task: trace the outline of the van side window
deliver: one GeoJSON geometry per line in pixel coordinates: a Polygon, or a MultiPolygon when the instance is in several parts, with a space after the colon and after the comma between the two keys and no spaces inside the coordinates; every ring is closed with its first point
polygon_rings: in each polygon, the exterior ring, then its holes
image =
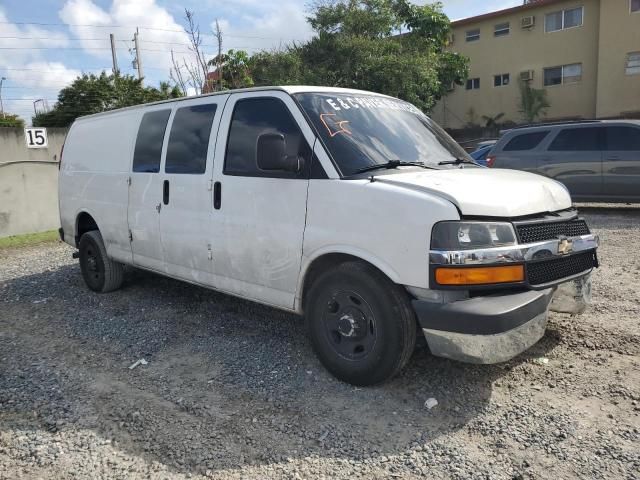
{"type": "Polygon", "coordinates": [[[549,133],[548,129],[545,131],[540,131],[518,135],[513,138],[507,143],[503,149],[503,151],[522,151],[531,150],[537,147],[549,133]]]}
{"type": "Polygon", "coordinates": [[[160,168],[161,155],[164,137],[167,124],[171,111],[172,110],[168,109],[144,113],[142,118],[138,132],[134,151],[133,164],[133,172],[158,173],[160,168]]]}
{"type": "Polygon", "coordinates": [[[565,128],[559,133],[548,148],[549,151],[596,151],[600,150],[600,141],[599,141],[601,129],[596,127],[589,128],[565,128]]]}
{"type": "Polygon", "coordinates": [[[203,104],[180,108],[176,112],[171,128],[167,150],[165,166],[165,173],[184,174],[205,174],[208,148],[212,125],[216,110],[216,104],[203,104]]]}
{"type": "Polygon", "coordinates": [[[292,178],[306,177],[306,173],[270,172],[259,169],[257,165],[257,141],[259,136],[265,133],[275,133],[282,134],[285,139],[287,155],[303,157],[306,172],[311,158],[311,150],[299,127],[282,101],[275,98],[251,98],[238,101],[235,105],[230,127],[225,158],[224,173],[228,175],[292,178]]]}
{"type": "Polygon", "coordinates": [[[614,127],[606,127],[607,145],[607,150],[612,151],[640,151],[640,128],[618,126],[614,127]]]}

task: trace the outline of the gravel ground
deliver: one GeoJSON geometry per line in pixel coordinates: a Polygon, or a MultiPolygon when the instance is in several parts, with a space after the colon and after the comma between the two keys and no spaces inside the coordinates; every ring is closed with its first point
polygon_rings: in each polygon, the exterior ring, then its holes
{"type": "Polygon", "coordinates": [[[640,479],[640,252],[640,207],[587,207],[582,210],[603,242],[600,251],[602,266],[594,275],[594,303],[582,317],[553,314],[545,338],[524,355],[498,366],[472,366],[432,357],[425,349],[417,350],[404,374],[381,387],[358,389],[335,380],[317,363],[298,317],[147,273],[131,271],[122,290],[102,296],[86,290],[70,247],[60,244],[0,251],[0,479],[237,478],[348,478],[565,479],[640,479]],[[438,405],[429,410],[423,405],[428,398],[437,398],[438,405]],[[129,370],[130,365],[143,357],[148,363],[129,370]]]}

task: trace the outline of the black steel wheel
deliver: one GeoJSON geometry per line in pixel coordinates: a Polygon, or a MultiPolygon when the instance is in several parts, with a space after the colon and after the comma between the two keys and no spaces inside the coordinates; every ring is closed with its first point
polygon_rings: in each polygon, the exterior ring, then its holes
{"type": "Polygon", "coordinates": [[[416,337],[415,317],[410,305],[408,296],[402,287],[396,285],[376,269],[364,263],[354,261],[341,264],[335,268],[320,275],[312,285],[307,297],[305,314],[309,335],[315,351],[323,365],[336,377],[349,383],[364,386],[382,382],[396,375],[407,363],[414,349],[416,337]]]}
{"type": "Polygon", "coordinates": [[[322,320],[327,336],[328,343],[333,349],[336,355],[348,360],[361,360],[372,352],[376,343],[377,337],[376,321],[375,316],[371,308],[361,295],[353,291],[335,290],[332,294],[323,313],[322,320]]]}
{"type": "Polygon", "coordinates": [[[106,252],[102,237],[99,231],[95,230],[84,233],[79,241],[79,259],[81,271],[86,285],[92,290],[96,292],[103,293],[115,290],[121,286],[123,279],[123,273],[124,269],[123,265],[109,258],[106,252]]]}

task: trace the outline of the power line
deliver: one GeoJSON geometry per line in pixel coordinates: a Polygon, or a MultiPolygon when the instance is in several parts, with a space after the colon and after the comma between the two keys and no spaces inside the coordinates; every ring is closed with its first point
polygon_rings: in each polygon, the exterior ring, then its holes
{"type": "MultiPolygon", "coordinates": [[[[31,71],[46,72],[67,71],[67,68],[56,68],[44,69],[22,68],[4,67],[0,67],[0,70],[15,71],[31,71]]],[[[90,70],[103,70],[111,67],[89,67],[90,70]]]]}
{"type": "MultiPolygon", "coordinates": [[[[146,30],[182,33],[186,33],[182,28],[181,30],[175,29],[170,29],[148,26],[122,25],[113,24],[113,25],[76,24],[58,23],[25,22],[24,22],[0,22],[0,24],[19,25],[55,26],[74,27],[112,28],[130,28],[134,29],[137,28],[146,30]]],[[[290,37],[281,37],[259,36],[241,35],[225,34],[226,37],[239,38],[265,39],[270,40],[285,40],[298,41],[301,40],[290,37]]],[[[212,34],[203,33],[202,35],[215,36],[212,34]]]]}
{"type": "Polygon", "coordinates": [[[0,47],[0,50],[110,50],[110,47],[102,48],[104,47],[55,47],[52,46],[48,47],[0,47]]]}
{"type": "MultiPolygon", "coordinates": [[[[49,73],[56,72],[61,72],[68,71],[68,69],[53,69],[55,68],[47,69],[23,68],[18,68],[0,67],[0,71],[4,70],[11,71],[28,71],[49,73]]],[[[112,66],[103,66],[101,67],[89,67],[85,70],[79,69],[83,72],[88,73],[93,73],[94,70],[100,73],[103,71],[110,70],[112,66]]],[[[145,65],[145,69],[158,70],[166,70],[172,66],[162,67],[149,67],[145,65]]]]}
{"type": "MultiPolygon", "coordinates": [[[[111,50],[111,47],[60,47],[50,46],[44,47],[0,47],[0,50],[111,50]]],[[[263,49],[258,47],[240,46],[233,46],[229,49],[263,50],[263,49]]],[[[144,51],[168,53],[166,49],[152,49],[142,48],[139,50],[144,51]]],[[[185,54],[192,54],[192,51],[175,51],[174,49],[174,53],[185,54]]],[[[145,43],[151,43],[150,41],[145,43]]]]}

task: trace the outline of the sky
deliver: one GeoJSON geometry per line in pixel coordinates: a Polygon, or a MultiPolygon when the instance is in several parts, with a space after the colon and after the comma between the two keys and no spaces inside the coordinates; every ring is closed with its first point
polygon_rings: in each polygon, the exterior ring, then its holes
{"type": "MultiPolygon", "coordinates": [[[[138,26],[140,47],[145,84],[157,86],[160,81],[169,79],[172,49],[177,58],[190,56],[187,37],[183,30],[185,7],[194,12],[203,34],[204,51],[209,57],[214,55],[213,27],[217,18],[223,33],[223,49],[242,49],[252,53],[265,49],[270,50],[286,44],[309,39],[313,34],[305,19],[308,9],[308,0],[12,0],[0,0],[0,77],[4,77],[1,93],[5,112],[18,114],[29,123],[34,110],[34,101],[39,100],[38,109],[46,101],[50,107],[55,103],[58,91],[82,73],[98,73],[103,70],[111,71],[110,33],[115,34],[118,66],[122,73],[137,74],[132,65],[133,34],[138,26]]],[[[444,11],[453,20],[522,4],[522,0],[443,0],[444,11]]]]}

